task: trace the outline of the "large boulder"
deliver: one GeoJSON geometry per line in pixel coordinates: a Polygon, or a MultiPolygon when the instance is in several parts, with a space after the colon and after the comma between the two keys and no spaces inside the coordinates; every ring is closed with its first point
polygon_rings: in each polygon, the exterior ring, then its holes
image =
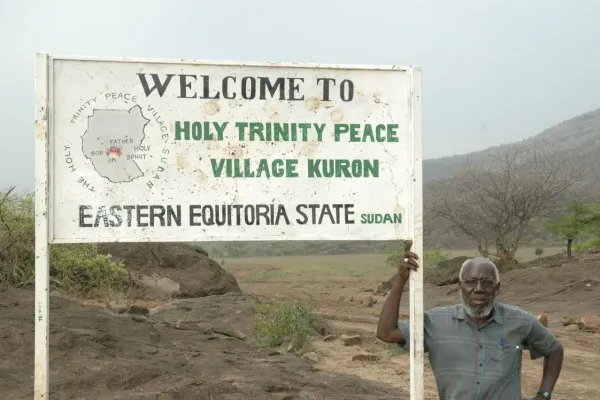
{"type": "Polygon", "coordinates": [[[458,283],[459,279],[459,273],[462,266],[465,261],[472,257],[459,256],[448,260],[442,261],[437,268],[432,269],[425,278],[426,282],[439,286],[449,285],[458,283]]]}
{"type": "Polygon", "coordinates": [[[108,243],[99,245],[101,252],[111,255],[114,261],[123,261],[131,273],[133,278],[144,291],[146,296],[158,299],[183,298],[191,298],[230,293],[240,293],[241,291],[233,275],[226,271],[201,248],[186,244],[172,243],[108,243]]]}

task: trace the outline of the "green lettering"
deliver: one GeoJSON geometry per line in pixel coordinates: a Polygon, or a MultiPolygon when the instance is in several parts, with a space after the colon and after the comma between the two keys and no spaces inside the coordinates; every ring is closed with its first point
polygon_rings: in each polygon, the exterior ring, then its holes
{"type": "Polygon", "coordinates": [[[312,178],[317,177],[322,177],[321,171],[320,167],[321,161],[320,159],[315,160],[313,159],[309,159],[308,162],[308,177],[312,178]]]}
{"type": "Polygon", "coordinates": [[[315,124],[317,123],[313,124],[315,129],[317,133],[317,141],[322,142],[323,134],[326,124],[315,124]]]}
{"type": "Polygon", "coordinates": [[[335,124],[334,127],[334,140],[335,142],[339,142],[342,134],[348,133],[350,127],[346,124],[335,124]]]}
{"type": "Polygon", "coordinates": [[[263,134],[264,126],[262,123],[253,122],[249,124],[250,137],[249,141],[255,141],[254,137],[258,135],[260,141],[265,141],[265,138],[263,134]]]}
{"type": "MultiPolygon", "coordinates": [[[[371,139],[368,141],[374,142],[375,140],[372,127],[370,124],[366,124],[364,128],[363,137],[362,141],[364,142],[368,140],[365,139],[368,137],[371,139]]],[[[380,140],[379,139],[379,134],[378,136],[378,140],[376,141],[382,141],[380,140]]]]}
{"type": "Polygon", "coordinates": [[[389,142],[396,142],[396,144],[399,140],[397,136],[396,137],[397,133],[396,131],[398,128],[398,124],[388,124],[387,127],[387,133],[388,131],[387,140],[389,142]]]}
{"type": "Polygon", "coordinates": [[[289,141],[289,125],[287,124],[283,124],[275,123],[274,126],[274,140],[277,141],[289,141]]]}
{"type": "Polygon", "coordinates": [[[360,124],[351,124],[350,127],[350,142],[360,142],[361,140],[358,135],[359,134],[360,124]]]}
{"type": "Polygon", "coordinates": [[[220,126],[218,122],[213,122],[213,124],[217,132],[217,137],[219,141],[223,141],[224,139],[224,132],[228,124],[228,122],[225,122],[221,125],[220,126]]]}
{"type": "Polygon", "coordinates": [[[263,172],[264,173],[266,178],[270,178],[270,172],[268,163],[266,159],[260,159],[259,162],[257,173],[257,177],[262,177],[263,172]]]}
{"type": "Polygon", "coordinates": [[[200,122],[194,122],[192,125],[192,137],[194,140],[198,140],[202,139],[202,126],[200,122]]]}
{"type": "Polygon", "coordinates": [[[182,122],[183,121],[176,121],[175,124],[175,140],[182,140],[181,136],[183,132],[184,136],[184,140],[190,140],[190,125],[189,121],[184,121],[183,123],[183,127],[181,126],[182,122]]]}
{"type": "Polygon", "coordinates": [[[286,160],[286,177],[290,178],[294,178],[299,176],[299,174],[296,170],[297,165],[299,160],[295,159],[288,159],[290,160],[286,160]]]}
{"type": "Polygon", "coordinates": [[[211,165],[213,172],[213,176],[218,177],[220,177],[222,173],[225,162],[225,160],[223,159],[215,160],[217,159],[211,159],[211,165]]]}
{"type": "Polygon", "coordinates": [[[301,130],[302,134],[302,137],[303,141],[308,141],[308,129],[310,129],[311,125],[312,124],[306,123],[299,123],[298,126],[301,130]]]}
{"type": "Polygon", "coordinates": [[[239,141],[244,141],[245,139],[245,130],[248,126],[248,123],[244,122],[236,122],[235,125],[238,130],[238,135],[239,141]]]}

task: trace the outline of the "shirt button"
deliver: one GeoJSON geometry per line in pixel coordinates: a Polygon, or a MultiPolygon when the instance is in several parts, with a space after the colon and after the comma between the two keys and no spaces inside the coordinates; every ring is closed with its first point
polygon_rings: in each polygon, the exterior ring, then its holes
{"type": "Polygon", "coordinates": [[[479,366],[482,367],[482,363],[480,363],[479,366]]]}
{"type": "Polygon", "coordinates": [[[479,383],[481,382],[477,382],[477,385],[481,384],[479,383]]]}
{"type": "Polygon", "coordinates": [[[481,345],[478,346],[480,347],[478,348],[483,349],[483,346],[481,345]]]}

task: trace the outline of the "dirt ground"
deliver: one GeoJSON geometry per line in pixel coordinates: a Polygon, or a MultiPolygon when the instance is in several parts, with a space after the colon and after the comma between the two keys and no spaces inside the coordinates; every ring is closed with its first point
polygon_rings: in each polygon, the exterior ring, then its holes
{"type": "MultiPolygon", "coordinates": [[[[54,292],[51,303],[51,399],[96,400],[177,400],[181,399],[242,400],[262,399],[295,400],[409,399],[409,356],[396,347],[379,342],[373,337],[383,298],[373,293],[380,283],[381,274],[354,273],[331,279],[337,272],[301,281],[290,275],[278,280],[272,265],[236,266],[236,261],[227,261],[225,267],[238,280],[231,293],[189,299],[191,292],[213,293],[212,285],[221,289],[231,282],[230,275],[215,270],[215,275],[196,280],[200,289],[185,287],[181,269],[167,278],[144,270],[144,277],[160,283],[159,288],[172,290],[176,300],[106,305],[70,300],[54,292]],[[273,349],[258,349],[249,345],[247,337],[254,307],[251,297],[277,299],[305,298],[310,293],[319,305],[319,313],[330,320],[336,333],[361,335],[363,344],[344,346],[340,340],[326,341],[315,335],[313,356],[308,360],[273,349]]],[[[565,348],[565,364],[552,399],[600,399],[600,335],[578,330],[575,326],[563,327],[560,321],[563,316],[581,317],[589,311],[600,315],[600,253],[587,253],[568,263],[558,255],[534,262],[534,267],[503,273],[500,301],[521,306],[535,314],[545,312],[549,318],[549,329],[559,337],[565,348]]],[[[0,292],[0,383],[1,399],[32,399],[33,367],[33,291],[8,289],[0,292]]],[[[453,286],[426,286],[426,308],[458,302],[458,294],[453,286]]],[[[534,395],[541,378],[542,361],[533,362],[524,355],[523,376],[523,394],[527,397],[534,395]]],[[[437,399],[436,388],[430,368],[426,364],[426,399],[437,399]]],[[[186,274],[202,268],[188,260],[186,274]]],[[[405,300],[401,309],[407,310],[405,300]]]]}
{"type": "MultiPolygon", "coordinates": [[[[565,349],[565,359],[561,375],[553,394],[553,399],[569,400],[600,399],[600,334],[583,331],[572,325],[565,327],[561,324],[562,317],[571,316],[577,318],[589,313],[600,315],[600,252],[594,254],[586,253],[569,263],[561,254],[534,261],[531,267],[507,272],[501,275],[501,289],[498,301],[519,306],[534,314],[546,313],[549,320],[548,329],[558,337],[565,349]]],[[[397,387],[401,392],[409,392],[409,356],[391,346],[378,342],[374,337],[378,316],[385,297],[372,295],[381,282],[364,279],[359,283],[349,281],[338,284],[335,288],[328,282],[313,282],[297,287],[291,282],[273,281],[262,283],[253,281],[244,283],[244,272],[235,273],[243,291],[280,299],[293,298],[303,298],[304,292],[311,293],[318,301],[321,313],[329,318],[345,333],[364,336],[363,346],[344,346],[339,342],[318,342],[318,348],[324,358],[314,365],[322,370],[357,376],[366,379],[385,383],[397,387]],[[374,362],[353,362],[353,355],[364,353],[379,355],[379,360],[374,362]],[[364,305],[371,303],[369,297],[378,302],[370,307],[364,305]]],[[[441,286],[425,285],[425,309],[459,302],[456,285],[441,286]]],[[[532,361],[524,352],[523,363],[523,397],[534,397],[541,380],[542,360],[532,361]]],[[[426,399],[438,399],[432,372],[426,360],[425,377],[426,399]]],[[[407,292],[401,304],[401,314],[408,311],[407,292]]]]}

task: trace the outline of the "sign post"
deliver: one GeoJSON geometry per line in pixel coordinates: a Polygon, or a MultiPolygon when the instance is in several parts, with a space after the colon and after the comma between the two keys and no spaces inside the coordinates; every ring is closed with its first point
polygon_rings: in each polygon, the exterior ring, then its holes
{"type": "MultiPolygon", "coordinates": [[[[322,65],[53,56],[42,54],[37,56],[36,91],[36,281],[35,400],[48,399],[49,365],[48,248],[54,243],[245,241],[296,240],[414,240],[414,250],[422,254],[421,73],[419,67],[322,65]]],[[[422,269],[411,277],[410,293],[411,341],[411,399],[423,399],[423,332],[422,269]]]]}

